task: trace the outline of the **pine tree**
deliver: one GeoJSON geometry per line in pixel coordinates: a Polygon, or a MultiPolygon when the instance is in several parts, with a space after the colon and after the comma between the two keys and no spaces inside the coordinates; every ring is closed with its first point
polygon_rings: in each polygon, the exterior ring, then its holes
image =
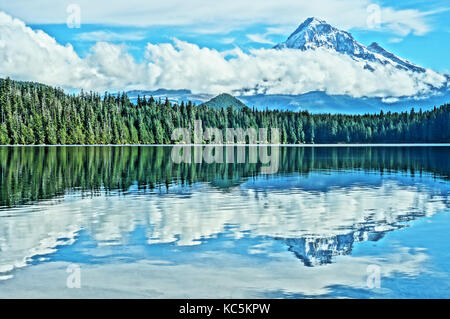
{"type": "Polygon", "coordinates": [[[0,123],[0,145],[6,145],[10,143],[10,139],[8,135],[8,131],[7,128],[6,123],[2,123],[1,125],[0,123]]]}

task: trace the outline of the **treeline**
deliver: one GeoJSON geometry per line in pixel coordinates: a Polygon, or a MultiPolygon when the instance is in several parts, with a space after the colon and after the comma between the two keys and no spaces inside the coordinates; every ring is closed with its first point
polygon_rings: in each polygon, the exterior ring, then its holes
{"type": "Polygon", "coordinates": [[[163,101],[139,96],[137,103],[131,103],[125,93],[116,95],[81,92],[77,95],[66,94],[62,89],[49,87],[38,83],[13,81],[9,79],[0,80],[0,144],[171,144],[172,129],[183,127],[194,127],[194,120],[201,120],[204,127],[227,128],[279,128],[281,135],[281,143],[299,144],[304,143],[401,143],[450,142],[450,105],[445,105],[426,112],[412,110],[408,112],[353,115],[311,114],[307,112],[275,111],[258,111],[246,107],[238,111],[232,108],[217,109],[196,106],[191,103],[172,104],[167,100],[163,101]]]}
{"type": "MultiPolygon", "coordinates": [[[[185,186],[206,182],[217,189],[226,191],[247,180],[259,176],[263,164],[259,163],[206,163],[193,164],[187,163],[175,164],[171,158],[171,147],[113,146],[72,146],[50,147],[5,147],[0,147],[0,208],[15,206],[43,199],[50,199],[67,193],[81,191],[86,197],[119,192],[125,196],[133,184],[138,187],[130,192],[170,192],[172,187],[185,186]]],[[[430,175],[447,181],[450,177],[450,168],[448,161],[450,150],[446,147],[281,147],[279,151],[279,169],[277,175],[296,173],[306,176],[315,171],[339,171],[358,170],[390,174],[397,172],[412,176],[430,175]]],[[[243,146],[247,154],[249,146],[243,146]]]]}

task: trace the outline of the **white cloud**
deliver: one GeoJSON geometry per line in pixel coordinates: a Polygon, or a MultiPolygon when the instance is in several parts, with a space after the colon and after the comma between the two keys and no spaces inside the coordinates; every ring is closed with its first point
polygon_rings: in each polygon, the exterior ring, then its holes
{"type": "Polygon", "coordinates": [[[424,35],[430,31],[430,26],[424,21],[423,17],[429,13],[427,12],[421,12],[415,9],[399,10],[397,11],[390,7],[386,8],[382,8],[380,14],[381,21],[380,21],[383,28],[389,30],[398,35],[405,36],[411,33],[418,35],[424,35]]]}
{"type": "Polygon", "coordinates": [[[17,79],[34,80],[55,85],[70,85],[70,83],[77,83],[80,87],[93,85],[92,80],[96,78],[95,70],[89,68],[86,64],[77,54],[71,45],[63,46],[59,44],[52,38],[42,31],[35,31],[28,27],[21,21],[10,16],[0,12],[0,76],[10,76],[17,79]]]}
{"type": "Polygon", "coordinates": [[[399,43],[403,41],[403,38],[391,38],[387,41],[390,43],[399,43]]]}
{"type": "Polygon", "coordinates": [[[119,33],[107,31],[94,31],[90,32],[84,32],[76,35],[75,39],[81,41],[101,42],[102,41],[112,42],[115,41],[139,41],[145,39],[145,34],[142,32],[131,32],[119,33]]]}
{"type": "Polygon", "coordinates": [[[256,43],[266,44],[270,44],[272,45],[276,44],[272,41],[266,38],[266,34],[248,34],[246,35],[249,40],[256,43]]]}
{"type": "Polygon", "coordinates": [[[266,34],[269,35],[279,35],[290,34],[293,30],[290,28],[292,27],[283,26],[279,26],[275,27],[273,26],[271,27],[267,27],[266,30],[266,34]]]}
{"type": "Polygon", "coordinates": [[[224,44],[230,44],[234,43],[236,39],[231,37],[227,37],[222,39],[221,40],[220,42],[224,44]]]}
{"type": "Polygon", "coordinates": [[[390,97],[386,97],[388,98],[383,98],[382,101],[384,103],[389,103],[387,104],[398,102],[399,100],[398,98],[390,97]]]}
{"type": "Polygon", "coordinates": [[[71,45],[62,46],[44,32],[32,30],[21,21],[0,12],[0,77],[10,76],[15,79],[39,81],[51,85],[69,88],[81,88],[101,91],[106,90],[125,90],[133,88],[152,89],[163,88],[180,89],[190,89],[196,92],[216,94],[246,88],[258,88],[259,92],[271,94],[299,94],[311,91],[322,90],[332,94],[346,94],[357,97],[364,96],[377,96],[381,97],[404,96],[426,93],[430,90],[428,85],[439,86],[445,81],[444,76],[431,70],[421,74],[399,70],[389,65],[377,65],[374,72],[364,69],[365,63],[356,61],[347,56],[337,53],[323,50],[309,51],[260,49],[245,53],[238,49],[222,52],[177,40],[172,43],[146,45],[145,62],[137,63],[124,46],[101,42],[94,45],[86,58],[79,57],[71,45]]]}
{"type": "MultiPolygon", "coordinates": [[[[366,9],[370,5],[375,3],[371,0],[318,0],[314,1],[298,0],[284,0],[260,2],[236,0],[218,1],[213,4],[208,0],[193,0],[189,1],[177,0],[155,1],[130,0],[126,1],[116,0],[109,0],[106,7],[102,1],[78,0],[77,4],[81,7],[81,23],[114,24],[143,26],[156,25],[205,25],[209,27],[203,29],[209,32],[215,28],[221,28],[221,33],[237,26],[255,23],[265,23],[293,27],[309,16],[316,16],[324,19],[340,27],[368,29],[367,20],[370,14],[366,9]]],[[[38,1],[16,0],[3,3],[1,9],[22,19],[29,23],[65,23],[68,16],[66,9],[71,0],[44,0],[38,1]]],[[[430,15],[446,9],[439,9],[434,11],[422,12],[416,9],[398,9],[380,6],[382,28],[404,35],[410,33],[421,35],[429,31],[430,27],[425,18],[430,15]]]]}
{"type": "Polygon", "coordinates": [[[126,51],[126,46],[122,45],[115,45],[104,42],[98,42],[91,49],[91,53],[86,57],[85,61],[88,67],[95,70],[99,84],[99,88],[94,84],[93,89],[105,89],[112,88],[117,90],[121,90],[121,88],[128,88],[141,83],[143,86],[147,74],[145,66],[136,63],[135,59],[126,51]]]}

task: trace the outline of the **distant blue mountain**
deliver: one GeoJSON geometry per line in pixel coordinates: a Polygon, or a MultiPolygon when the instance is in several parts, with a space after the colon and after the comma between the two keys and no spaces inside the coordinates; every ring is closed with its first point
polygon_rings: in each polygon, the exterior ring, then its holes
{"type": "MultiPolygon", "coordinates": [[[[302,111],[307,110],[312,113],[333,113],[352,114],[377,113],[381,111],[391,111],[395,112],[408,111],[412,108],[427,110],[450,102],[450,91],[441,90],[434,95],[426,98],[418,99],[411,97],[403,97],[396,100],[386,100],[370,97],[356,98],[346,95],[329,95],[324,92],[318,91],[314,91],[299,95],[241,95],[236,97],[250,108],[254,107],[258,109],[302,111]]],[[[154,91],[131,91],[126,93],[133,103],[137,102],[137,96],[150,98],[148,97],[152,96],[156,99],[161,98],[163,101],[166,97],[173,103],[178,103],[190,101],[198,106],[210,100],[215,96],[208,94],[193,94],[188,90],[166,90],[162,89],[154,91]]]]}
{"type": "Polygon", "coordinates": [[[272,109],[299,111],[303,110],[307,110],[312,113],[333,113],[352,114],[377,113],[381,111],[389,111],[398,112],[411,110],[411,108],[427,110],[450,102],[450,91],[439,92],[435,95],[426,98],[416,99],[413,97],[404,97],[397,100],[385,101],[381,98],[370,97],[356,98],[346,95],[329,95],[324,92],[315,91],[299,95],[266,95],[238,96],[239,99],[244,102],[247,106],[259,109],[272,109]]]}

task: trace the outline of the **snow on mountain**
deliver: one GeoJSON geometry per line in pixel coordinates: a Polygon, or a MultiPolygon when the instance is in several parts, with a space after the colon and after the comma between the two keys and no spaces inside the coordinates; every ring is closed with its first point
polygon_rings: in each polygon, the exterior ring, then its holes
{"type": "Polygon", "coordinates": [[[369,51],[379,54],[388,59],[399,65],[404,67],[409,70],[411,70],[415,72],[424,72],[427,71],[423,68],[415,65],[408,61],[398,57],[397,56],[381,47],[378,43],[374,42],[368,47],[369,51]]]}
{"type": "MultiPolygon", "coordinates": [[[[282,49],[286,48],[303,50],[303,51],[312,49],[323,48],[331,50],[351,56],[352,58],[384,64],[390,63],[399,69],[409,70],[415,72],[426,72],[424,68],[415,65],[410,62],[400,58],[384,49],[376,43],[372,43],[368,48],[356,41],[350,33],[340,30],[322,20],[312,17],[305,20],[289,37],[286,41],[279,44],[274,47],[276,49],[282,49]]],[[[365,68],[372,69],[372,66],[367,64],[365,68]]]]}
{"type": "Polygon", "coordinates": [[[289,37],[285,42],[279,44],[274,47],[280,49],[285,48],[302,49],[300,50],[314,49],[320,47],[324,47],[336,50],[336,51],[353,55],[358,55],[367,50],[364,47],[354,40],[352,36],[347,32],[339,30],[322,20],[312,17],[305,20],[289,37]]]}

